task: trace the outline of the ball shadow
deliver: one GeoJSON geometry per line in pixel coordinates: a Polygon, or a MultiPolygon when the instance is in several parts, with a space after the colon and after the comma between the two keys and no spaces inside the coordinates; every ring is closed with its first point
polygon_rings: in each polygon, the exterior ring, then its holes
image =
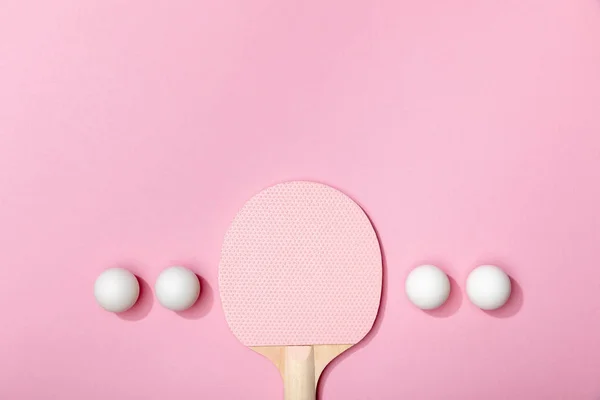
{"type": "Polygon", "coordinates": [[[201,289],[200,294],[193,306],[186,310],[177,312],[178,315],[184,318],[193,320],[202,318],[209,313],[212,308],[214,301],[213,289],[206,279],[196,274],[199,280],[201,289]]]}
{"type": "Polygon", "coordinates": [[[460,287],[454,278],[448,276],[450,283],[450,293],[448,298],[444,304],[436,309],[430,310],[422,310],[427,314],[434,317],[439,318],[447,318],[455,314],[460,308],[463,302],[463,295],[460,287]]]}
{"type": "Polygon", "coordinates": [[[117,317],[123,320],[130,321],[138,321],[144,319],[150,312],[154,303],[154,295],[151,286],[143,279],[136,275],[140,287],[140,291],[138,299],[135,305],[126,311],[116,314],[117,317]]]}
{"type": "Polygon", "coordinates": [[[509,318],[515,316],[521,309],[523,305],[524,301],[524,296],[522,288],[518,282],[512,277],[510,277],[511,283],[511,293],[507,303],[500,308],[495,310],[484,310],[485,313],[493,317],[498,318],[509,318]]]}

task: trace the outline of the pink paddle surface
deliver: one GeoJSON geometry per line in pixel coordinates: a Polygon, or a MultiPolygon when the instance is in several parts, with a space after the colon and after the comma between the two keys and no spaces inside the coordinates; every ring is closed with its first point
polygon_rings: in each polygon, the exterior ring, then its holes
{"type": "Polygon", "coordinates": [[[356,344],[371,330],[379,308],[382,284],[382,260],[378,239],[369,219],[361,208],[345,194],[324,184],[297,181],[274,185],[257,194],[244,205],[233,221],[225,236],[219,269],[219,284],[222,303],[227,321],[235,336],[246,346],[314,345],[319,344],[356,344]]]}

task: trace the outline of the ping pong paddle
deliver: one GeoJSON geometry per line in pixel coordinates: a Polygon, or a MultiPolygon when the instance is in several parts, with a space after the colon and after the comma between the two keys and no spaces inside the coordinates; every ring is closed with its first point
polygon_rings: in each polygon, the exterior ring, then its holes
{"type": "Polygon", "coordinates": [[[329,362],[362,339],[370,331],[376,318],[380,303],[382,284],[382,257],[377,236],[366,214],[354,201],[336,189],[320,183],[295,181],[275,185],[264,190],[253,197],[241,208],[225,235],[219,268],[219,286],[222,303],[227,322],[235,336],[246,346],[270,359],[280,371],[284,382],[285,400],[315,400],[319,377],[329,362]]]}

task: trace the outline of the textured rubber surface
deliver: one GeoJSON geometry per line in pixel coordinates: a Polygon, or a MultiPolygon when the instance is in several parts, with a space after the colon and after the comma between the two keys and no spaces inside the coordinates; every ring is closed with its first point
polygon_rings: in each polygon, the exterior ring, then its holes
{"type": "Polygon", "coordinates": [[[372,327],[379,307],[382,283],[382,261],[378,240],[369,220],[361,208],[344,194],[326,185],[309,182],[290,182],[273,186],[261,192],[248,201],[236,216],[225,237],[219,269],[219,284],[223,307],[228,324],[237,338],[247,346],[328,344],[354,344],[361,340],[372,327]]]}

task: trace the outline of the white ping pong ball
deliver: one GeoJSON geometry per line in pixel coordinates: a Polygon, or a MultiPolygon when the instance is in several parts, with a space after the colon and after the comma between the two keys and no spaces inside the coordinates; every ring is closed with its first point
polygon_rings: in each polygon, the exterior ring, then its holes
{"type": "Polygon", "coordinates": [[[155,290],[159,303],[166,308],[175,311],[182,311],[188,309],[195,303],[199,296],[201,288],[197,275],[192,271],[184,267],[178,266],[168,268],[161,272],[155,284],[155,290]]]}
{"type": "Polygon", "coordinates": [[[103,308],[108,311],[116,313],[125,311],[132,307],[136,302],[138,298],[140,290],[139,283],[136,277],[132,273],[125,269],[121,268],[112,268],[106,270],[99,275],[95,282],[94,289],[94,293],[97,303],[103,308]]]}
{"type": "Polygon", "coordinates": [[[503,306],[509,299],[511,292],[511,282],[509,277],[503,270],[496,266],[490,265],[483,265],[474,269],[469,275],[466,282],[466,290],[469,300],[478,307],[484,310],[494,310],[503,306]]]}
{"type": "Polygon", "coordinates": [[[434,265],[422,265],[412,270],[406,279],[405,284],[405,291],[410,301],[417,307],[423,310],[430,310],[438,308],[445,303],[449,296],[451,288],[449,279],[443,271],[434,265]]]}

